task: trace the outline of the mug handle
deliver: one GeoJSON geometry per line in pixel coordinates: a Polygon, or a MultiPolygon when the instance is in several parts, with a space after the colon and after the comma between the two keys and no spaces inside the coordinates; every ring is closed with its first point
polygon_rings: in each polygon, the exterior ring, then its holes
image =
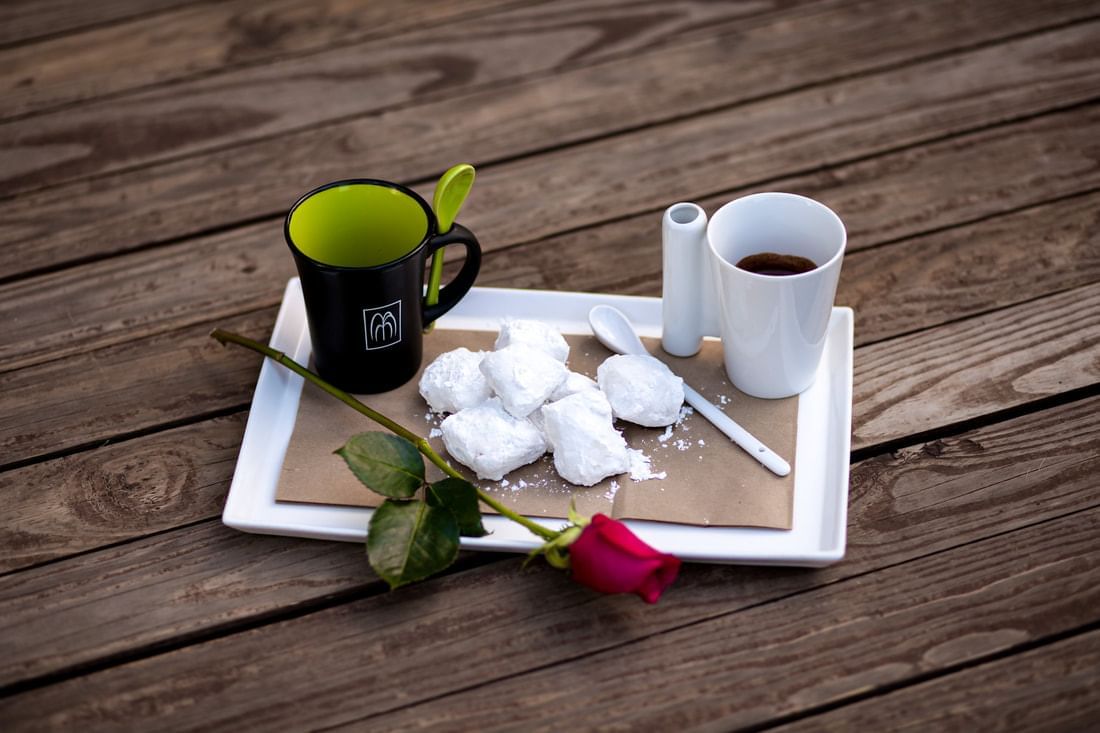
{"type": "Polygon", "coordinates": [[[436,251],[452,244],[463,244],[466,248],[466,259],[459,273],[455,278],[440,289],[438,303],[433,305],[424,305],[422,327],[426,327],[455,306],[473,285],[480,269],[481,259],[481,250],[478,240],[466,227],[456,223],[449,232],[433,237],[424,251],[425,261],[436,251]]]}

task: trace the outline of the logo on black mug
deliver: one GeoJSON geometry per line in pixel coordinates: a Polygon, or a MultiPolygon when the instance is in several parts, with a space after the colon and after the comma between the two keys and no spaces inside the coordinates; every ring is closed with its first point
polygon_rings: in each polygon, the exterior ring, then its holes
{"type": "Polygon", "coordinates": [[[372,350],[388,347],[400,343],[402,338],[401,317],[401,301],[396,301],[387,305],[363,309],[363,318],[365,334],[365,350],[372,350]]]}

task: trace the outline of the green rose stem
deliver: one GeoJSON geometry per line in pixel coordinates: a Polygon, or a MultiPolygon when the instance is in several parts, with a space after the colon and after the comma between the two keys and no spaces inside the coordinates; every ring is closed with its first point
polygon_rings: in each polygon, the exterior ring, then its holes
{"type": "MultiPolygon", "coordinates": [[[[464,481],[468,480],[436,453],[427,440],[361,402],[350,394],[331,385],[314,373],[278,351],[251,339],[220,329],[216,329],[209,335],[223,345],[233,343],[262,354],[299,375],[362,414],[412,443],[419,452],[449,476],[464,481]]],[[[519,524],[541,538],[548,540],[556,539],[560,533],[542,526],[506,507],[474,484],[479,499],[498,513],[519,524]]]]}

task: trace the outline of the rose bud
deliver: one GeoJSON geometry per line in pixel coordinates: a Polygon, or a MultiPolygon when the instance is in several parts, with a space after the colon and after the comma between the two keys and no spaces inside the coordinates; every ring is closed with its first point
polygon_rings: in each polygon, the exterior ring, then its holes
{"type": "Polygon", "coordinates": [[[602,514],[596,514],[569,548],[569,554],[573,580],[602,593],[635,593],[648,603],[655,603],[677,576],[681,563],[675,556],[657,551],[642,541],[623,524],[602,514]]]}

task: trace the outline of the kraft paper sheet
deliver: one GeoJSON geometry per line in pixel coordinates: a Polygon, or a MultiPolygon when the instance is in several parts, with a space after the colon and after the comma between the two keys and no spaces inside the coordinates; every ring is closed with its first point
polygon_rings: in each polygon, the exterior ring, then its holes
{"type": "MultiPolygon", "coordinates": [[[[592,487],[576,487],[557,477],[551,454],[506,476],[505,482],[477,481],[479,485],[519,512],[531,516],[566,517],[571,496],[582,514],[603,513],[619,519],[643,519],[703,526],[749,526],[790,529],[792,516],[798,398],[759,400],[740,393],[725,379],[720,342],[706,340],[700,354],[684,359],[666,355],[655,340],[646,340],[651,353],[667,363],[671,369],[793,465],[790,476],[778,478],[748,456],[700,415],[690,414],[670,431],[617,422],[629,445],[650,456],[652,471],[666,474],[666,478],[634,482],[628,474],[612,477],[592,487]]],[[[295,427],[283,465],[276,498],[281,501],[376,507],[383,499],[360,484],[339,456],[332,454],[353,434],[382,428],[308,383],[304,385],[295,427]]],[[[417,390],[419,375],[404,386],[384,394],[362,396],[362,401],[427,438],[443,418],[431,413],[417,390]]],[[[463,346],[473,350],[492,350],[495,332],[436,330],[424,339],[424,366],[443,352],[463,346]]],[[[571,346],[569,368],[595,378],[597,366],[612,354],[591,336],[566,336],[571,346]]],[[[437,429],[429,441],[440,454],[448,458],[437,429]]],[[[443,477],[436,467],[427,462],[429,481],[443,477]]],[[[450,461],[473,480],[473,473],[450,461]]]]}

